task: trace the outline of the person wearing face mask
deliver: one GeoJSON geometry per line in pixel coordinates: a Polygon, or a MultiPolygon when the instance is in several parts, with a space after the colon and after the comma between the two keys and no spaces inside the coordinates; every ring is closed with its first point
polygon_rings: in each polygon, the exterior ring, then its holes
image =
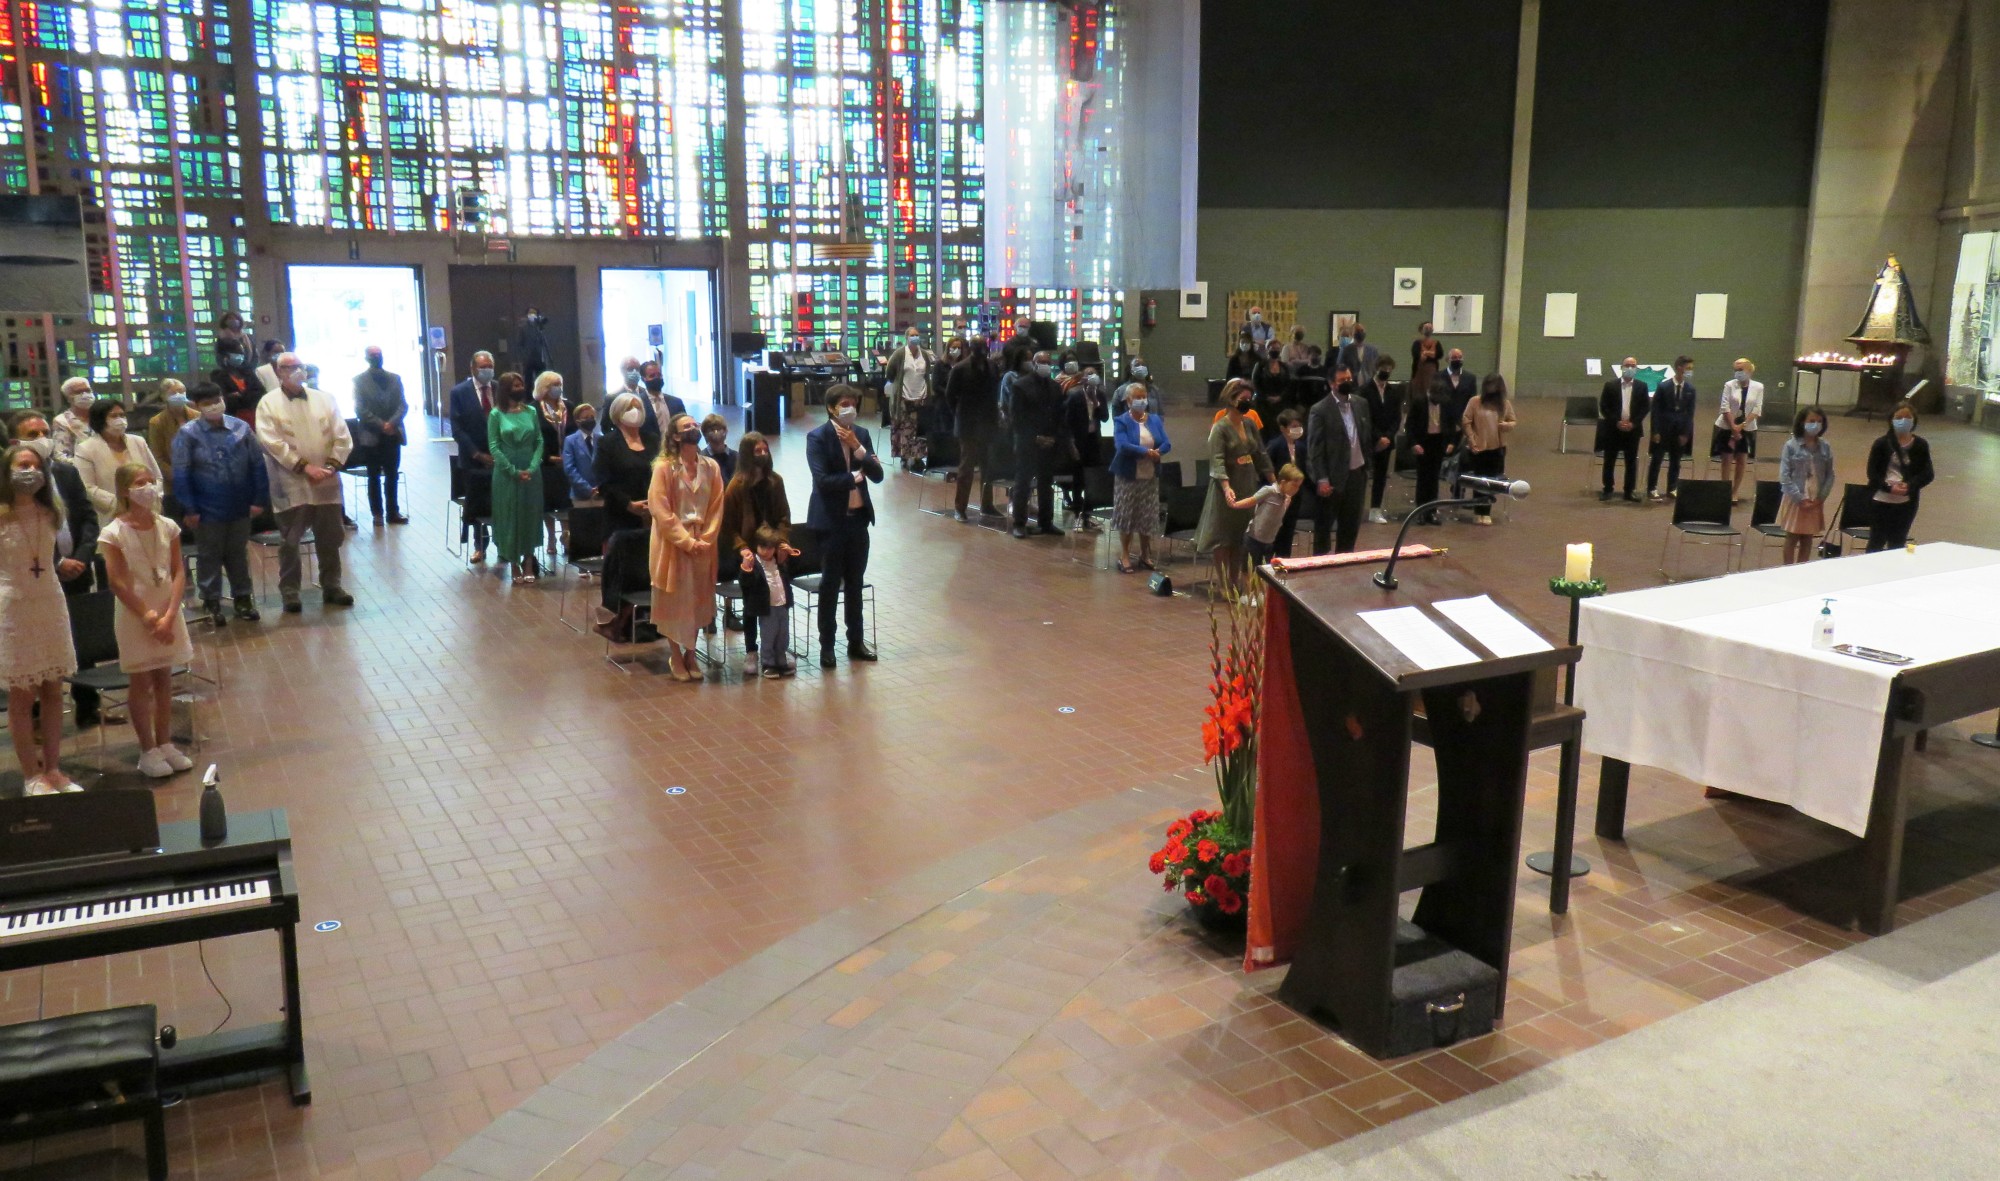
{"type": "Polygon", "coordinates": [[[366,460],[368,498],[374,527],[407,524],[409,519],[400,512],[398,480],[405,437],[404,424],[408,411],[402,378],[384,368],[384,353],[379,347],[370,346],[364,351],[365,370],[354,378],[353,396],[358,427],[357,443],[366,460]]]}
{"type": "Polygon", "coordinates": [[[535,306],[529,305],[517,323],[514,345],[514,356],[526,381],[537,384],[542,373],[550,368],[551,357],[545,331],[548,319],[535,306]]]}
{"type": "MultiPolygon", "coordinates": [[[[1459,433],[1465,407],[1476,393],[1476,381],[1465,368],[1462,350],[1454,348],[1449,351],[1445,367],[1433,381],[1425,398],[1412,400],[1405,427],[1417,462],[1415,501],[1419,506],[1437,498],[1441,474],[1447,462],[1456,454],[1460,441],[1459,433]]],[[[1433,514],[1419,524],[1437,524],[1433,514]]]]}
{"type": "Polygon", "coordinates": [[[1164,412],[1164,389],[1143,357],[1134,355],[1129,361],[1126,380],[1118,385],[1111,400],[1110,411],[1114,420],[1127,412],[1127,401],[1134,384],[1143,385],[1149,400],[1149,413],[1155,416],[1162,416],[1164,412]]]}
{"type": "MultiPolygon", "coordinates": [[[[1304,470],[1310,465],[1307,454],[1305,416],[1296,408],[1289,408],[1278,414],[1276,436],[1269,441],[1267,449],[1274,470],[1281,470],[1288,465],[1304,470]]],[[[1298,522],[1309,503],[1316,500],[1316,486],[1309,481],[1289,501],[1272,540],[1272,552],[1278,556],[1290,556],[1298,522]]]]}
{"type": "Polygon", "coordinates": [[[150,451],[161,466],[167,515],[178,516],[175,506],[171,462],[172,441],[182,427],[197,417],[184,384],[176,378],[166,378],[159,382],[157,390],[159,401],[146,425],[145,435],[150,451]]]}
{"type": "Polygon", "coordinates": [[[129,678],[128,708],[140,751],[136,769],[149,778],[164,778],[192,769],[194,763],[171,742],[172,669],[192,662],[193,644],[180,606],[186,579],[179,526],[158,512],[161,488],[154,470],[129,463],[116,472],[116,514],[101,531],[99,541],[110,589],[116,598],[113,616],[120,670],[129,678]]]}
{"type": "Polygon", "coordinates": [[[1215,422],[1208,437],[1211,480],[1195,537],[1197,553],[1211,554],[1224,592],[1233,597],[1240,580],[1244,540],[1254,504],[1252,497],[1261,486],[1273,482],[1275,472],[1251,416],[1252,390],[1247,382],[1237,380],[1227,383],[1222,391],[1223,413],[1215,422]]]}
{"type": "Polygon", "coordinates": [[[66,407],[52,422],[52,434],[57,454],[66,459],[73,459],[78,446],[92,431],[89,422],[89,414],[95,399],[89,380],[80,376],[67,379],[62,383],[61,394],[66,407]]]}
{"type": "Polygon", "coordinates": [[[1240,329],[1241,334],[1250,338],[1254,346],[1260,351],[1273,340],[1273,328],[1266,320],[1261,309],[1254,306],[1248,309],[1247,319],[1240,329]]]}
{"type": "Polygon", "coordinates": [[[74,461],[88,491],[101,529],[116,513],[115,477],[119,468],[131,462],[147,468],[158,480],[161,470],[144,437],[127,433],[127,412],[115,399],[98,399],[92,406],[89,414],[90,434],[80,442],[74,461]]]}
{"type": "Polygon", "coordinates": [[[1639,444],[1649,407],[1650,391],[1639,375],[1636,358],[1626,357],[1618,376],[1605,382],[1600,395],[1595,447],[1603,456],[1601,501],[1611,500],[1616,466],[1622,456],[1625,464],[1623,499],[1635,502],[1639,500],[1635,492],[1639,444]]]}
{"type": "MultiPolygon", "coordinates": [[[[740,439],[738,468],[725,487],[720,538],[724,551],[722,576],[735,577],[744,591],[743,631],[746,655],[744,669],[746,676],[756,671],[759,663],[759,615],[747,606],[755,600],[762,577],[755,561],[755,538],[760,530],[769,528],[782,538],[789,538],[792,518],[783,478],[773,470],[769,442],[758,432],[746,432],[740,439]]],[[[787,543],[781,546],[780,558],[797,557],[799,552],[787,543]]]]}
{"type": "Polygon", "coordinates": [[[1369,380],[1378,368],[1379,352],[1376,346],[1368,343],[1366,327],[1357,322],[1352,329],[1352,339],[1340,349],[1331,365],[1336,372],[1345,369],[1354,375],[1357,383],[1369,380]]]}
{"type": "Polygon", "coordinates": [[[885,390],[891,401],[893,417],[891,436],[891,456],[899,459],[906,470],[914,465],[921,467],[928,452],[920,421],[930,397],[933,358],[922,346],[922,335],[912,327],[906,331],[903,341],[889,356],[885,370],[887,381],[885,390]]]}
{"type": "Polygon", "coordinates": [[[1783,561],[1786,565],[1807,561],[1826,526],[1824,504],[1834,485],[1834,461],[1829,442],[1824,438],[1829,421],[1824,411],[1814,405],[1797,410],[1791,437],[1786,440],[1780,456],[1779,473],[1781,499],[1774,523],[1785,533],[1783,561]]]}
{"type": "Polygon", "coordinates": [[[645,410],[643,392],[615,394],[607,407],[608,428],[597,447],[596,482],[605,504],[607,535],[601,592],[603,605],[597,632],[615,642],[633,642],[657,636],[650,627],[634,629],[632,606],[624,600],[626,594],[646,589],[648,573],[647,556],[652,517],[647,502],[651,484],[653,460],[659,452],[655,441],[644,434],[645,410]]]}
{"type": "Polygon", "coordinates": [[[949,397],[950,374],[969,357],[968,341],[964,338],[954,337],[946,343],[933,378],[933,396],[929,407],[930,419],[926,433],[927,438],[955,438],[957,431],[957,409],[949,397]]]}
{"type": "MultiPolygon", "coordinates": [[[[1504,378],[1497,374],[1489,374],[1482,380],[1480,396],[1467,404],[1461,422],[1465,454],[1466,474],[1493,477],[1504,475],[1506,469],[1508,436],[1517,423],[1504,378]]],[[[1476,524],[1492,526],[1491,505],[1489,501],[1474,508],[1476,524]]]]}
{"type": "Polygon", "coordinates": [[[563,549],[567,549],[567,514],[572,502],[569,483],[564,470],[564,443],[573,426],[571,409],[566,400],[562,374],[546,369],[532,380],[532,404],[541,438],[542,521],[546,534],[548,551],[552,556],[558,552],[559,516],[563,518],[560,529],[563,549]]]}
{"type": "Polygon", "coordinates": [[[1247,331],[1239,335],[1235,350],[1228,359],[1225,371],[1225,380],[1242,379],[1248,382],[1255,374],[1260,364],[1260,355],[1255,341],[1247,331]]]}
{"type": "Polygon", "coordinates": [[[59,578],[59,535],[66,519],[48,479],[48,462],[41,450],[17,442],[0,457],[8,482],[0,490],[0,675],[8,691],[8,723],[15,753],[29,796],[79,790],[60,768],[62,680],[77,671],[67,601],[59,578]]]}
{"type": "Polygon", "coordinates": [[[494,462],[491,478],[492,540],[497,561],[510,567],[516,582],[530,585],[538,580],[539,568],[535,552],[540,540],[543,500],[543,438],[537,411],[528,405],[525,381],[517,372],[503,373],[496,382],[495,405],[489,416],[488,435],[494,462]]]}
{"type": "Polygon", "coordinates": [[[471,562],[484,563],[489,535],[491,474],[494,463],[488,440],[489,419],[494,403],[495,363],[492,353],[480,349],[472,355],[469,376],[452,387],[449,396],[450,424],[455,447],[454,464],[455,493],[462,498],[460,544],[472,544],[471,562]]]}
{"type": "Polygon", "coordinates": [[[1872,443],[1867,462],[1867,482],[1872,494],[1873,519],[1866,550],[1871,553],[1905,546],[1918,509],[1920,493],[1935,477],[1928,441],[1915,434],[1917,419],[1913,404],[1905,399],[1892,409],[1889,430],[1872,443]]]}
{"type": "Polygon", "coordinates": [[[245,358],[253,351],[253,341],[245,329],[241,315],[234,311],[226,311],[219,319],[216,326],[216,344],[217,352],[239,351],[245,358]]]}
{"type": "Polygon", "coordinates": [[[287,351],[285,344],[277,339],[266,339],[261,348],[261,362],[257,367],[255,373],[259,387],[265,394],[274,391],[282,384],[276,369],[277,358],[287,351]]]}
{"type": "Polygon", "coordinates": [[[717,463],[725,485],[733,477],[739,458],[738,452],[727,445],[728,423],[720,414],[710,413],[701,420],[700,427],[703,438],[703,454],[717,463]]]}
{"type": "Polygon", "coordinates": [[[1417,337],[1413,340],[1411,349],[1412,369],[1408,388],[1419,393],[1428,391],[1442,364],[1444,352],[1441,342],[1434,337],[1434,324],[1428,320],[1420,324],[1417,337]]]}
{"type": "Polygon", "coordinates": [[[1388,518],[1382,507],[1387,478],[1393,465],[1395,452],[1394,439],[1403,411],[1402,390],[1391,383],[1396,361],[1391,355],[1379,355],[1372,378],[1361,387],[1360,394],[1369,405],[1370,419],[1375,436],[1371,444],[1371,476],[1369,506],[1365,519],[1370,523],[1386,523],[1388,518]]]}
{"type": "Polygon", "coordinates": [[[969,521],[968,510],[971,490],[976,481],[980,490],[980,511],[983,517],[999,514],[992,495],[994,464],[991,452],[998,425],[998,395],[1001,376],[991,361],[984,338],[975,338],[970,344],[967,358],[954,366],[947,377],[944,396],[955,423],[959,453],[954,515],[961,522],[969,521]]]}
{"type": "Polygon", "coordinates": [[[1755,364],[1747,358],[1737,358],[1732,378],[1723,388],[1720,411],[1715,421],[1711,442],[1711,458],[1720,461],[1723,471],[1730,473],[1733,503],[1741,503],[1740,489],[1750,461],[1755,459],[1757,426],[1763,410],[1764,385],[1754,379],[1755,364]]]}
{"type": "Polygon", "coordinates": [[[1049,352],[1034,353],[1026,370],[1015,375],[1011,385],[1009,417],[1015,452],[1015,470],[1012,491],[1013,524],[1012,535],[1019,540],[1029,537],[1028,516],[1031,500],[1036,506],[1038,533],[1059,537],[1062,532],[1053,525],[1053,482],[1058,460],[1058,444],[1063,440],[1065,396],[1054,381],[1049,352]]]}
{"type": "Polygon", "coordinates": [[[254,381],[251,359],[252,353],[248,338],[244,337],[241,342],[223,341],[218,344],[218,367],[210,372],[209,381],[224,392],[226,412],[254,427],[255,408],[262,392],[254,381]]]}
{"type": "MultiPolygon", "coordinates": [[[[597,429],[597,408],[586,403],[574,407],[572,418],[575,429],[563,440],[561,454],[563,473],[573,505],[595,502],[600,499],[597,471],[597,451],[600,441],[597,429]]],[[[580,557],[597,555],[575,555],[580,557]]]]}
{"type": "Polygon", "coordinates": [[[814,489],[809,503],[808,524],[822,539],[822,573],[818,605],[821,668],[833,669],[837,622],[842,598],[850,661],[872,662],[878,654],[863,641],[864,613],[862,597],[869,554],[869,528],[876,519],[868,482],[880,483],[885,476],[867,431],[858,425],[859,389],[842,383],[827,390],[828,422],[808,433],[807,458],[814,489]]]}
{"type": "Polygon", "coordinates": [[[196,420],[176,435],[173,444],[173,481],[186,526],[195,533],[197,590],[210,624],[219,628],[229,622],[221,604],[225,571],[236,620],[257,621],[261,616],[256,606],[247,553],[253,518],[265,512],[269,500],[268,477],[258,444],[249,425],[225,413],[226,396],[211,383],[195,389],[196,420]]]}
{"type": "Polygon", "coordinates": [[[713,623],[724,487],[717,463],[700,453],[701,431],[692,416],[683,414],[670,418],[661,455],[655,462],[647,501],[653,522],[650,551],[651,621],[670,645],[669,672],[677,682],[698,682],[704,679],[695,648],[701,630],[713,623]]]}
{"type": "Polygon", "coordinates": [[[1371,421],[1368,401],[1358,395],[1354,373],[1337,369],[1331,393],[1312,408],[1307,423],[1307,465],[1319,497],[1313,526],[1313,555],[1327,553],[1330,544],[1334,552],[1351,552],[1355,547],[1369,489],[1371,453],[1379,435],[1371,421]]]}
{"type": "Polygon", "coordinates": [[[1059,463],[1074,477],[1066,490],[1072,510],[1081,505],[1082,491],[1081,468],[1104,466],[1102,426],[1110,420],[1108,402],[1096,370],[1087,370],[1070,382],[1064,394],[1063,416],[1066,438],[1059,450],[1059,463]]]}
{"type": "Polygon", "coordinates": [[[1253,375],[1252,384],[1255,395],[1254,404],[1262,437],[1267,443],[1276,437],[1278,416],[1295,403],[1292,374],[1280,359],[1274,355],[1267,358],[1253,375]]]}
{"type": "Polygon", "coordinates": [[[1281,350],[1281,359],[1291,373],[1296,376],[1310,360],[1310,347],[1306,341],[1306,333],[1301,325],[1293,325],[1290,331],[1288,340],[1281,350]]]}
{"type": "Polygon", "coordinates": [[[1135,568],[1132,551],[1135,538],[1140,548],[1136,568],[1155,569],[1151,554],[1152,541],[1161,531],[1159,467],[1163,457],[1172,450],[1164,419],[1154,412],[1150,387],[1141,378],[1124,386],[1127,393],[1124,411],[1113,421],[1114,452],[1109,466],[1114,484],[1111,526],[1120,537],[1119,570],[1130,574],[1135,568]]]}
{"type": "Polygon", "coordinates": [[[632,376],[631,359],[627,358],[624,371],[628,390],[642,393],[646,418],[643,430],[652,440],[655,447],[660,447],[663,436],[662,429],[673,417],[687,412],[683,399],[664,391],[665,381],[661,366],[657,361],[648,360],[637,367],[638,387],[631,386],[632,376]]]}
{"type": "Polygon", "coordinates": [[[272,507],[281,535],[279,550],[279,585],[285,613],[296,614],[302,610],[299,594],[303,575],[298,545],[308,530],[313,533],[323,603],[328,606],[351,607],[355,599],[342,585],[341,549],[345,539],[338,472],[352,450],[352,438],[336,403],[328,394],[307,385],[305,367],[297,355],[286,351],[274,363],[281,387],[265,395],[258,407],[256,436],[263,449],[272,507]]]}
{"type": "MultiPolygon", "coordinates": [[[[62,511],[62,521],[55,534],[56,556],[55,570],[64,596],[71,597],[93,591],[98,523],[81,478],[73,464],[56,456],[47,417],[38,411],[30,410],[14,414],[10,427],[11,437],[39,457],[62,511]]],[[[75,722],[78,732],[101,724],[100,693],[87,685],[71,684],[70,689],[75,708],[75,722]]]]}
{"type": "Polygon", "coordinates": [[[1656,502],[1663,499],[1659,489],[1659,478],[1663,459],[1668,463],[1667,495],[1676,495],[1682,459],[1690,453],[1698,395],[1692,380],[1692,358],[1682,354],[1673,362],[1672,375],[1655,390],[1650,401],[1652,424],[1650,437],[1647,494],[1648,499],[1656,502]]]}

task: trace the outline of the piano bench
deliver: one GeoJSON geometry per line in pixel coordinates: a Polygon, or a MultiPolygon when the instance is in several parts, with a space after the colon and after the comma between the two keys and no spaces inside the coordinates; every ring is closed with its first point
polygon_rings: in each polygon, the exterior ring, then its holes
{"type": "Polygon", "coordinates": [[[156,1040],[157,1014],[153,1005],[140,1005],[0,1026],[0,1143],[13,1143],[131,1120],[143,1120],[147,1171],[150,1181],[166,1181],[168,1170],[163,1114],[158,1085],[160,1054],[156,1040]]]}

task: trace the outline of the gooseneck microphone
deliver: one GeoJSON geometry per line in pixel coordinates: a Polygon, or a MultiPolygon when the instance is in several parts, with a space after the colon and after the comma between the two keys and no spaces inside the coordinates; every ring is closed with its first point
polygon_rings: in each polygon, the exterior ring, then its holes
{"type": "Polygon", "coordinates": [[[1475,475],[1461,475],[1457,481],[1460,488],[1487,494],[1482,496],[1438,499],[1418,507],[1406,517],[1396,539],[1389,561],[1383,570],[1373,576],[1374,583],[1385,590],[1395,590],[1398,584],[1393,573],[1410,525],[1428,512],[1445,507],[1475,506],[1489,502],[1493,496],[1505,495],[1515,499],[1525,498],[1532,491],[1527,481],[1475,475]]]}

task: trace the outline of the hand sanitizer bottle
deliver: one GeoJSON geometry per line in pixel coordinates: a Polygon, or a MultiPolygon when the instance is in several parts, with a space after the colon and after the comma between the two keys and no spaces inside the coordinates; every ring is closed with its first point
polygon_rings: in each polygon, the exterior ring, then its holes
{"type": "Polygon", "coordinates": [[[1816,649],[1831,649],[1835,641],[1835,630],[1834,619],[1831,609],[1832,598],[1825,598],[1823,602],[1823,607],[1815,622],[1812,640],[1812,646],[1816,649]]]}

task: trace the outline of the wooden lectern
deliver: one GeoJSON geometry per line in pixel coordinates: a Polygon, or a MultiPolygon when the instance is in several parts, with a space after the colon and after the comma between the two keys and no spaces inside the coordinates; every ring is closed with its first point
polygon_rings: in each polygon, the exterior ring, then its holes
{"type": "MultiPolygon", "coordinates": [[[[1311,900],[1269,898],[1293,965],[1278,994],[1285,1003],[1336,1028],[1352,1043],[1378,1058],[1404,1054],[1484,1033],[1504,1007],[1536,670],[1577,661],[1579,651],[1527,625],[1551,647],[1522,655],[1498,656],[1430,605],[1487,594],[1472,577],[1442,557],[1399,564],[1396,590],[1374,584],[1375,564],[1289,574],[1260,573],[1274,593],[1267,618],[1267,703],[1259,767],[1283,768],[1284,785],[1266,780],[1259,793],[1316,786],[1319,818],[1311,900]],[[1359,613],[1413,606],[1476,657],[1473,662],[1425,670],[1379,633],[1359,613]],[[1414,710],[1421,700],[1438,773],[1438,822],[1434,842],[1406,850],[1404,837],[1414,710]],[[1401,896],[1420,889],[1412,923],[1399,919],[1401,896]]],[[[1257,844],[1293,842],[1293,866],[1310,832],[1266,832],[1261,798],[1257,844]]],[[[1499,595],[1489,597],[1525,624],[1525,616],[1499,595]]],[[[1273,874],[1272,889],[1286,890],[1282,874],[1273,874]]]]}

